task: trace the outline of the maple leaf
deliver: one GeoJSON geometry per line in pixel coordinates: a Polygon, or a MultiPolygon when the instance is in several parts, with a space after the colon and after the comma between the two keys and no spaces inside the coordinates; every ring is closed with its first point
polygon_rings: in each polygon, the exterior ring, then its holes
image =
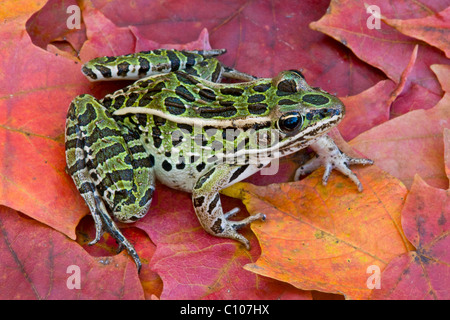
{"type": "MultiPolygon", "coordinates": [[[[358,193],[353,183],[346,178],[335,173],[326,186],[321,186],[321,176],[324,170],[318,170],[300,182],[292,183],[274,184],[264,187],[258,187],[244,183],[240,183],[223,190],[225,194],[241,198],[250,213],[264,212],[267,216],[267,222],[252,224],[252,229],[257,236],[262,248],[261,256],[256,263],[245,265],[246,269],[262,275],[284,281],[304,290],[315,290],[344,294],[347,298],[356,299],[367,298],[372,291],[366,285],[367,278],[366,269],[373,264],[382,269],[395,256],[407,250],[409,246],[400,227],[400,213],[406,193],[404,186],[396,179],[374,167],[355,170],[365,189],[364,193],[358,193]]],[[[349,149],[344,145],[339,145],[342,150],[349,149]]]]}
{"type": "Polygon", "coordinates": [[[384,22],[406,35],[422,40],[444,51],[447,57],[450,58],[450,44],[448,40],[450,37],[450,31],[448,23],[450,16],[450,6],[442,11],[432,15],[427,16],[423,18],[406,20],[396,19],[383,19],[384,22]]]}
{"type": "Polygon", "coordinates": [[[291,69],[301,69],[311,85],[318,86],[342,96],[359,93],[386,77],[355,57],[352,52],[321,33],[311,30],[308,26],[309,22],[319,19],[327,10],[328,0],[317,1],[309,7],[304,3],[293,0],[285,1],[275,4],[270,1],[260,1],[256,2],[238,1],[227,3],[216,2],[212,5],[207,2],[196,3],[171,0],[166,1],[164,7],[155,2],[143,0],[136,0],[133,4],[102,0],[92,1],[117,26],[135,25],[133,30],[138,30],[141,36],[162,43],[170,39],[170,43],[185,43],[187,39],[194,39],[205,27],[210,31],[211,41],[213,48],[226,48],[228,53],[219,59],[226,65],[259,77],[274,77],[281,71],[291,69]],[[170,11],[165,10],[165,6],[170,7],[170,11]]]}
{"type": "MultiPolygon", "coordinates": [[[[85,25],[80,23],[79,27],[73,28],[68,28],[68,20],[73,13],[71,9],[78,6],[77,0],[67,0],[63,2],[49,1],[39,10],[35,12],[27,21],[25,26],[27,31],[31,37],[33,44],[45,50],[63,55],[67,58],[74,59],[77,55],[82,46],[87,39],[85,25]]],[[[24,7],[33,6],[33,1],[27,3],[24,7]]]]}
{"type": "Polygon", "coordinates": [[[134,263],[128,259],[125,253],[112,257],[92,257],[75,242],[70,240],[60,233],[34,220],[22,216],[12,209],[0,205],[0,253],[1,261],[0,266],[1,282],[0,299],[143,299],[142,287],[136,272],[134,263]]]}
{"type": "MultiPolygon", "coordinates": [[[[429,68],[430,64],[437,63],[444,64],[448,61],[443,53],[437,50],[403,34],[388,25],[381,23],[379,28],[367,28],[371,14],[361,2],[352,0],[340,1],[331,0],[329,12],[318,21],[310,24],[313,29],[326,33],[346,45],[362,60],[382,70],[391,80],[398,83],[409,60],[409,56],[415,45],[419,44],[418,62],[413,71],[405,91],[400,98],[395,101],[391,111],[391,115],[399,115],[415,109],[427,109],[433,107],[437,102],[442,94],[439,84],[429,68]]],[[[380,0],[370,3],[378,8],[382,21],[388,21],[386,17],[399,17],[403,19],[422,18],[446,8],[448,4],[438,1],[431,6],[426,6],[413,1],[401,1],[393,2],[380,0]]]]}
{"type": "Polygon", "coordinates": [[[449,127],[450,123],[450,93],[448,66],[434,65],[432,68],[437,74],[444,90],[447,92],[437,105],[428,110],[415,110],[384,123],[361,134],[350,142],[350,145],[373,160],[381,168],[401,180],[406,186],[410,187],[416,173],[420,173],[423,179],[429,184],[436,187],[448,188],[448,180],[445,174],[442,154],[444,149],[442,137],[444,128],[449,127]]]}
{"type": "MultiPolygon", "coordinates": [[[[160,299],[278,299],[282,297],[290,296],[296,299],[311,299],[310,293],[295,289],[290,286],[268,278],[261,277],[244,270],[242,266],[257,259],[259,251],[255,237],[248,230],[243,234],[250,239],[253,249],[249,252],[232,240],[212,237],[205,232],[199,224],[192,207],[190,194],[174,191],[158,183],[152,203],[151,213],[136,223],[136,227],[145,230],[156,245],[156,250],[150,262],[150,267],[163,279],[164,287],[160,299]]],[[[243,207],[238,201],[231,199],[224,199],[224,210],[232,209],[233,205],[243,207]]]]}
{"type": "Polygon", "coordinates": [[[75,228],[82,216],[88,212],[72,181],[65,172],[64,145],[64,124],[68,106],[73,96],[80,94],[88,89],[79,71],[80,65],[71,60],[45,51],[33,44],[28,34],[24,30],[28,15],[22,15],[10,19],[2,25],[0,51],[0,80],[2,84],[0,88],[0,141],[0,152],[2,160],[2,173],[0,177],[0,203],[22,212],[62,232],[75,240],[75,228]]]}
{"type": "MultiPolygon", "coordinates": [[[[450,269],[449,265],[450,259],[448,251],[450,244],[450,191],[431,187],[417,175],[416,175],[402,212],[402,226],[406,236],[416,249],[393,259],[386,268],[381,275],[381,289],[373,291],[371,299],[439,299],[448,300],[450,296],[450,269]]],[[[445,154],[447,168],[449,167],[450,143],[450,130],[446,129],[444,135],[446,143],[445,154]]]]}

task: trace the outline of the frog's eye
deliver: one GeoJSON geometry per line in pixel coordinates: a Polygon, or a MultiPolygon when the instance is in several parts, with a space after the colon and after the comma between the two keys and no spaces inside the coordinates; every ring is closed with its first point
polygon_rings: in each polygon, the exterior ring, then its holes
{"type": "Polygon", "coordinates": [[[286,133],[292,132],[297,129],[301,127],[303,123],[303,117],[297,112],[293,112],[282,115],[278,121],[278,125],[279,129],[286,133]]]}

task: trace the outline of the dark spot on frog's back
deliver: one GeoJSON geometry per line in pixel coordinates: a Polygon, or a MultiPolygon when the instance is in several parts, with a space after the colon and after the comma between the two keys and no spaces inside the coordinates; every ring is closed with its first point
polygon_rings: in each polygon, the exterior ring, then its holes
{"type": "Polygon", "coordinates": [[[176,71],[175,74],[178,80],[183,83],[190,85],[194,85],[198,83],[199,83],[199,81],[195,79],[195,78],[185,72],[181,71],[176,71]]]}
{"type": "Polygon", "coordinates": [[[254,87],[253,88],[254,91],[259,92],[264,92],[268,90],[271,86],[271,84],[269,83],[263,83],[258,85],[257,85],[254,87]]]}
{"type": "Polygon", "coordinates": [[[140,81],[137,83],[139,87],[144,88],[148,87],[150,84],[154,82],[153,80],[149,79],[140,81]]]}
{"type": "Polygon", "coordinates": [[[110,159],[124,152],[125,152],[125,150],[123,146],[119,143],[114,143],[114,144],[104,147],[97,153],[95,158],[91,159],[94,166],[102,165],[105,162],[109,159],[110,159]]]}
{"type": "Polygon", "coordinates": [[[220,106],[227,107],[233,106],[235,102],[234,101],[226,100],[227,101],[220,100],[219,103],[220,106]]]}
{"type": "Polygon", "coordinates": [[[175,89],[175,93],[181,98],[188,102],[194,102],[195,100],[195,98],[191,92],[185,87],[181,85],[175,89]]]}
{"type": "Polygon", "coordinates": [[[165,106],[167,111],[171,114],[175,115],[179,115],[183,114],[186,110],[186,108],[184,104],[183,104],[181,100],[175,97],[168,97],[164,100],[164,104],[165,106]]]}
{"type": "Polygon", "coordinates": [[[113,171],[109,173],[112,180],[115,181],[132,181],[134,176],[134,173],[132,169],[123,169],[121,170],[113,171]]]}
{"type": "Polygon", "coordinates": [[[281,105],[293,105],[298,103],[298,102],[288,99],[283,99],[279,101],[278,104],[281,105]]]}
{"type": "Polygon", "coordinates": [[[139,106],[142,107],[150,105],[153,99],[153,93],[149,92],[148,92],[142,96],[139,101],[139,106]]]}
{"type": "Polygon", "coordinates": [[[102,105],[108,109],[111,106],[112,102],[112,98],[108,96],[107,96],[101,100],[102,105]]]}
{"type": "Polygon", "coordinates": [[[327,97],[322,95],[316,94],[307,94],[302,97],[302,99],[303,101],[314,105],[321,105],[326,104],[331,100],[327,97]]]}
{"type": "Polygon", "coordinates": [[[253,114],[258,115],[264,114],[268,109],[268,105],[264,103],[253,103],[255,104],[250,104],[248,105],[248,109],[249,113],[253,114]]]}
{"type": "Polygon", "coordinates": [[[151,93],[151,94],[155,95],[162,92],[163,89],[166,88],[166,84],[162,81],[155,83],[151,87],[147,89],[147,93],[151,93]]]}
{"type": "Polygon", "coordinates": [[[71,121],[72,119],[72,121],[76,119],[76,106],[73,101],[72,103],[71,101],[71,103],[68,110],[67,116],[71,121]]]}
{"type": "Polygon", "coordinates": [[[220,92],[225,95],[229,95],[238,97],[242,95],[244,92],[244,90],[239,88],[231,87],[226,87],[221,89],[220,88],[220,92]]]}
{"type": "Polygon", "coordinates": [[[113,62],[117,60],[117,57],[111,56],[105,56],[103,62],[104,63],[109,63],[113,62]]]}
{"type": "Polygon", "coordinates": [[[141,127],[146,127],[147,125],[147,115],[143,114],[136,114],[136,118],[138,121],[139,125],[143,126],[141,127]]]}
{"type": "Polygon", "coordinates": [[[216,100],[216,96],[214,92],[215,91],[213,91],[209,89],[204,88],[199,91],[199,94],[202,99],[208,102],[213,102],[216,100]]]}
{"type": "Polygon", "coordinates": [[[261,102],[265,100],[265,96],[262,94],[254,94],[256,95],[252,95],[248,97],[247,102],[250,103],[256,103],[261,102]]]}
{"type": "Polygon", "coordinates": [[[228,106],[224,107],[219,107],[221,108],[213,107],[203,107],[198,109],[200,113],[200,115],[204,118],[210,118],[219,117],[228,118],[232,117],[237,114],[237,109],[233,106],[228,106]]]}

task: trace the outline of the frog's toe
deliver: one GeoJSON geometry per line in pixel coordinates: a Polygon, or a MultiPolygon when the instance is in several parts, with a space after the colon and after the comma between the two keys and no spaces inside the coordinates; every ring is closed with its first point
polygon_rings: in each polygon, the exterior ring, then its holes
{"type": "Polygon", "coordinates": [[[124,249],[126,249],[128,253],[133,259],[136,265],[139,273],[142,265],[139,257],[133,245],[128,241],[114,222],[112,218],[106,213],[100,210],[98,210],[93,216],[96,223],[96,228],[97,232],[96,237],[91,243],[94,244],[98,242],[102,235],[105,231],[109,233],[116,241],[118,245],[118,249],[117,252],[120,253],[124,249]]]}
{"type": "Polygon", "coordinates": [[[224,217],[227,219],[235,215],[239,212],[240,212],[240,208],[238,207],[236,207],[231,210],[225,213],[224,212],[224,217]]]}
{"type": "Polygon", "coordinates": [[[363,190],[361,183],[354,172],[348,167],[351,165],[369,165],[373,164],[373,161],[369,159],[359,158],[353,158],[342,152],[337,146],[332,139],[325,135],[318,138],[311,146],[316,153],[315,157],[310,160],[299,168],[297,170],[295,174],[295,180],[299,180],[300,176],[308,174],[320,167],[322,165],[325,169],[322,179],[322,184],[326,185],[333,169],[339,171],[346,176],[352,181],[354,182],[360,192],[363,190]]]}
{"type": "Polygon", "coordinates": [[[126,249],[127,253],[132,257],[136,265],[138,273],[139,273],[142,266],[139,256],[133,245],[125,238],[122,235],[122,238],[111,235],[115,238],[118,245],[117,253],[119,253],[124,249],[126,249]]]}
{"type": "Polygon", "coordinates": [[[99,235],[101,236],[96,236],[93,240],[88,243],[89,246],[96,245],[94,244],[98,243],[102,236],[103,232],[99,235]]]}
{"type": "Polygon", "coordinates": [[[322,162],[320,158],[316,156],[297,169],[295,173],[294,180],[297,181],[303,176],[309,174],[319,168],[322,164],[322,162]]]}
{"type": "Polygon", "coordinates": [[[326,168],[324,176],[323,181],[325,181],[324,186],[327,181],[332,169],[335,169],[339,171],[351,180],[357,187],[359,192],[363,192],[363,188],[361,183],[354,172],[348,166],[356,164],[361,165],[369,165],[373,164],[373,161],[369,159],[357,158],[352,158],[342,152],[341,157],[328,162],[325,166],[326,168]]]}
{"type": "MultiPolygon", "coordinates": [[[[241,228],[253,222],[253,221],[260,220],[264,221],[266,217],[263,213],[257,213],[259,214],[252,215],[242,220],[238,221],[234,221],[226,219],[217,219],[212,228],[210,233],[216,236],[235,240],[241,243],[245,246],[247,250],[250,250],[250,244],[248,240],[242,235],[236,231],[241,228]]],[[[224,217],[228,217],[237,213],[240,209],[236,208],[224,214],[224,217]]]]}
{"type": "Polygon", "coordinates": [[[261,213],[256,213],[258,214],[252,215],[242,220],[238,221],[227,221],[228,224],[231,228],[231,234],[230,238],[237,240],[245,246],[247,250],[250,250],[250,244],[248,240],[242,235],[237,232],[236,230],[238,230],[243,227],[253,222],[253,221],[260,220],[264,221],[266,218],[265,214],[261,213]]]}
{"type": "Polygon", "coordinates": [[[260,213],[256,213],[258,214],[252,215],[240,221],[228,221],[228,223],[232,226],[234,230],[238,230],[243,227],[253,222],[253,221],[260,220],[265,221],[266,217],[265,214],[260,213]]]}
{"type": "Polygon", "coordinates": [[[243,245],[245,246],[246,250],[250,250],[251,248],[249,240],[247,239],[242,235],[236,232],[235,233],[232,238],[231,236],[230,238],[235,240],[239,242],[243,245]]]}

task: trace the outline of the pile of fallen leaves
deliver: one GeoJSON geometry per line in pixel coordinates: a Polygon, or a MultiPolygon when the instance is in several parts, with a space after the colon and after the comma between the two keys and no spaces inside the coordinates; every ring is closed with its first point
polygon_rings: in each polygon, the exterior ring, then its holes
{"type": "Polygon", "coordinates": [[[447,1],[372,1],[369,9],[363,2],[355,0],[302,2],[294,0],[280,1],[143,1],[18,1],[6,0],[0,4],[0,299],[308,299],[324,297],[317,292],[340,294],[349,299],[450,299],[450,206],[449,193],[450,161],[450,9],[447,1]],[[89,83],[80,72],[81,64],[96,56],[115,55],[159,48],[207,49],[212,47],[229,50],[220,60],[225,64],[259,77],[273,77],[281,70],[302,69],[309,83],[338,95],[347,107],[346,117],[332,134],[342,149],[350,154],[374,159],[375,166],[354,168],[365,189],[360,194],[350,180],[334,171],[326,187],[321,184],[322,168],[298,182],[291,182],[295,170],[306,155],[302,154],[281,160],[277,175],[256,175],[223,191],[222,200],[225,211],[237,206],[244,212],[237,218],[263,211],[267,216],[266,222],[256,222],[242,232],[251,240],[252,250],[247,251],[235,241],[210,236],[200,226],[192,208],[190,196],[158,184],[149,214],[135,224],[122,226],[124,234],[135,246],[143,262],[143,269],[138,276],[133,260],[124,252],[117,254],[115,241],[106,234],[101,242],[90,248],[87,244],[95,235],[92,219],[83,200],[65,171],[64,140],[65,117],[70,102],[77,94],[88,93],[98,97],[123,87],[124,83],[89,83]],[[76,17],[78,7],[81,14],[80,25],[73,30],[68,27],[76,17]]]}

